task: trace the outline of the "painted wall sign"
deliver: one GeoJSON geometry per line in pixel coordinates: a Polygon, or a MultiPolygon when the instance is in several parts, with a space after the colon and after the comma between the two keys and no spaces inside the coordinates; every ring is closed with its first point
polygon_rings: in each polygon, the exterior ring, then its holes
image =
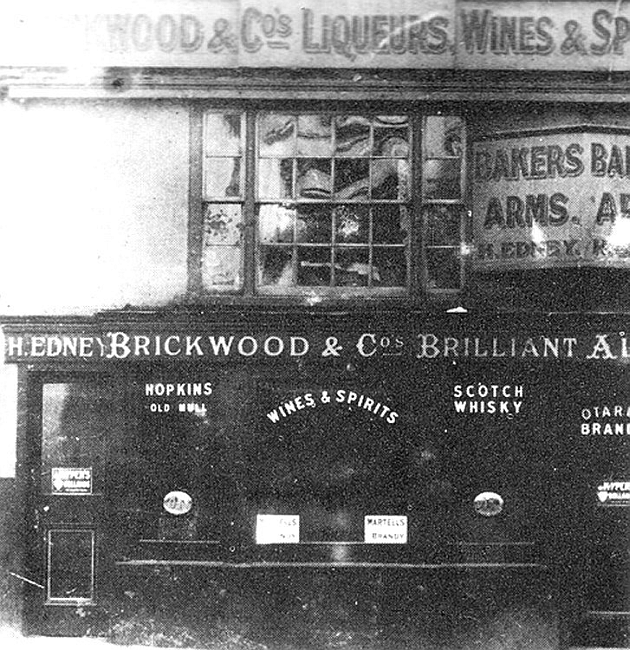
{"type": "Polygon", "coordinates": [[[486,517],[491,517],[499,515],[503,510],[504,504],[504,500],[499,494],[492,492],[482,492],[476,496],[473,503],[475,511],[480,515],[486,517]]]}
{"type": "MultiPolygon", "coordinates": [[[[451,361],[459,359],[494,361],[516,360],[545,362],[558,360],[601,361],[625,361],[630,359],[630,333],[623,329],[589,332],[577,326],[573,329],[548,327],[543,330],[524,327],[515,334],[506,333],[505,328],[471,321],[463,326],[436,326],[435,330],[416,327],[394,331],[319,331],[308,335],[283,332],[231,332],[171,330],[154,331],[150,329],[103,331],[98,324],[84,323],[63,331],[29,330],[21,326],[7,325],[0,327],[0,340],[4,337],[4,359],[6,363],[131,362],[201,359],[214,362],[245,361],[261,361],[283,363],[305,359],[319,359],[324,363],[344,359],[398,361],[425,363],[442,360],[451,361]],[[397,341],[393,351],[392,341],[397,341]]],[[[343,398],[346,402],[351,396],[347,392],[343,398]]],[[[370,403],[363,399],[362,408],[370,403]]]]}
{"type": "Polygon", "coordinates": [[[499,384],[491,382],[478,382],[474,384],[455,384],[452,391],[453,399],[453,405],[455,413],[472,414],[505,415],[511,417],[520,414],[523,406],[524,386],[520,384],[499,384]]]}
{"type": "Polygon", "coordinates": [[[132,4],[118,0],[84,3],[73,0],[50,3],[27,0],[19,3],[6,3],[0,12],[0,66],[80,66],[185,67],[416,68],[630,70],[630,9],[626,4],[610,0],[579,2],[424,0],[308,0],[298,3],[288,0],[141,0],[132,4]]]}
{"type": "Polygon", "coordinates": [[[597,494],[598,502],[603,506],[630,506],[630,481],[603,481],[597,488],[597,494]]]}
{"type": "Polygon", "coordinates": [[[630,69],[628,54],[630,43],[630,8],[626,3],[613,1],[524,1],[482,2],[461,1],[457,3],[457,67],[473,69],[519,69],[590,70],[605,69],[610,71],[630,69]]]}
{"type": "Polygon", "coordinates": [[[58,3],[51,9],[31,0],[19,8],[0,11],[0,65],[71,65],[81,61],[82,65],[164,67],[360,67],[419,68],[452,67],[454,59],[454,4],[449,0],[345,0],[309,0],[299,3],[288,0],[147,0],[133,3],[114,1],[91,3],[89,8],[73,0],[58,3]]]}
{"type": "Polygon", "coordinates": [[[581,413],[580,434],[586,436],[619,436],[630,435],[630,406],[619,404],[602,404],[582,408],[581,413]]]}
{"type": "Polygon", "coordinates": [[[326,405],[338,406],[342,405],[349,409],[377,416],[385,422],[391,425],[396,423],[400,415],[377,397],[346,389],[327,389],[293,396],[285,400],[266,413],[267,417],[271,422],[276,423],[294,414],[306,409],[314,409],[326,405]]]}
{"type": "Polygon", "coordinates": [[[299,543],[299,527],[300,519],[298,515],[258,514],[256,520],[256,543],[261,545],[268,544],[280,544],[299,543]]]}
{"type": "Polygon", "coordinates": [[[77,468],[53,467],[51,471],[52,494],[92,494],[92,468],[77,468]]]}
{"type": "Polygon", "coordinates": [[[630,173],[630,131],[607,131],[584,127],[582,132],[556,131],[478,142],[474,146],[473,195],[474,267],[482,271],[590,266],[630,267],[630,195],[628,184],[630,173]]]}
{"type": "Polygon", "coordinates": [[[162,414],[186,413],[204,417],[208,414],[208,405],[206,401],[213,394],[213,386],[212,381],[203,380],[190,382],[166,381],[144,383],[143,394],[146,399],[145,407],[152,413],[162,414]]]}
{"type": "Polygon", "coordinates": [[[177,516],[187,514],[192,508],[193,501],[191,496],[185,492],[181,491],[172,491],[165,495],[163,502],[163,508],[169,513],[177,516]]]}
{"type": "Polygon", "coordinates": [[[381,515],[371,515],[364,518],[364,541],[368,544],[407,544],[407,516],[381,515]]]}

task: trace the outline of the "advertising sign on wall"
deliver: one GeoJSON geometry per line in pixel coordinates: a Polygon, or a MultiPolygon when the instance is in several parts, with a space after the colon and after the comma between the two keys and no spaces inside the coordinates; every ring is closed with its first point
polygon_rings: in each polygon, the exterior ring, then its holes
{"type": "Polygon", "coordinates": [[[624,3],[611,0],[588,2],[553,1],[389,0],[307,0],[297,3],[290,0],[140,0],[132,3],[116,0],[85,2],[70,0],[48,3],[36,0],[25,0],[0,8],[0,66],[88,66],[203,67],[403,68],[629,70],[627,51],[630,46],[630,8],[624,3]]]}
{"type": "Polygon", "coordinates": [[[630,260],[630,133],[619,129],[599,129],[585,127],[578,129],[558,130],[500,138],[474,143],[473,196],[474,267],[481,271],[590,266],[627,267],[630,260]]]}
{"type": "Polygon", "coordinates": [[[52,494],[92,494],[92,468],[81,468],[53,467],[51,471],[52,494]]]}

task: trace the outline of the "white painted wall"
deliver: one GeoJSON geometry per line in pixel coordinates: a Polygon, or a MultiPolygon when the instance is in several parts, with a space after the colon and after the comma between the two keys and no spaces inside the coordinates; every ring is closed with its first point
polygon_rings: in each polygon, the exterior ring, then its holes
{"type": "Polygon", "coordinates": [[[103,309],[120,308],[126,305],[154,307],[166,304],[181,296],[186,289],[189,156],[188,110],[185,106],[160,102],[107,102],[31,101],[23,103],[7,100],[0,104],[0,177],[2,204],[0,219],[0,314],[15,315],[88,314],[103,309]]]}

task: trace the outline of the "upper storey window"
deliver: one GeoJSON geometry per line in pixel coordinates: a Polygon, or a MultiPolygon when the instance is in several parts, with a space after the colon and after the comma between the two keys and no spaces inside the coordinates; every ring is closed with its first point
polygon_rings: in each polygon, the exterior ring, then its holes
{"type": "Polygon", "coordinates": [[[203,293],[239,292],[263,295],[316,295],[338,297],[357,295],[406,296],[421,288],[436,292],[459,290],[461,282],[461,248],[463,205],[463,168],[465,135],[463,120],[455,116],[368,113],[267,111],[250,114],[230,111],[208,111],[202,115],[203,137],[201,188],[202,200],[201,257],[196,284],[203,293]]]}
{"type": "Polygon", "coordinates": [[[384,288],[406,289],[408,282],[410,218],[411,130],[406,116],[381,116],[271,113],[261,115],[258,122],[257,231],[258,236],[257,277],[260,291],[298,290],[303,287],[361,287],[365,292],[384,288]]]}

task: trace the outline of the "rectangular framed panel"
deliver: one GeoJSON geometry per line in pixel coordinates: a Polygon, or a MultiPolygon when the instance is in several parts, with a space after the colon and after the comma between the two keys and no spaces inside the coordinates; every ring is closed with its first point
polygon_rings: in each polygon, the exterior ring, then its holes
{"type": "Polygon", "coordinates": [[[81,529],[50,529],[47,534],[46,541],[46,604],[64,604],[75,603],[90,604],[94,602],[95,594],[95,535],[93,530],[81,529]]]}

